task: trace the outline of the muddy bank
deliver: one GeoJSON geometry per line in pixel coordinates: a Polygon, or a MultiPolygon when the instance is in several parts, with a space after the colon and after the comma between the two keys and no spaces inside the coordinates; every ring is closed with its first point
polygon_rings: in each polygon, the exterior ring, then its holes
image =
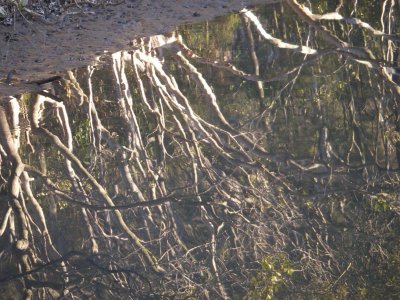
{"type": "Polygon", "coordinates": [[[214,1],[198,0],[153,1],[149,0],[127,0],[123,3],[115,6],[107,6],[103,8],[83,8],[69,12],[60,19],[51,23],[38,20],[20,20],[13,26],[8,27],[0,26],[0,97],[38,89],[37,84],[28,83],[60,74],[67,69],[88,65],[92,63],[96,57],[102,54],[106,51],[113,52],[129,48],[129,41],[138,37],[170,32],[179,25],[207,20],[238,10],[246,6],[278,1],[254,0],[218,0],[214,1]]]}

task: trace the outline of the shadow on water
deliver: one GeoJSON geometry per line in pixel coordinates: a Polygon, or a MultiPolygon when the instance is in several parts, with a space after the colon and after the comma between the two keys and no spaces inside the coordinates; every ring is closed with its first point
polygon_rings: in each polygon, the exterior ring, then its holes
{"type": "MultiPolygon", "coordinates": [[[[366,4],[359,4],[356,11],[352,3],[337,7],[337,11],[353,18],[323,12],[336,11],[323,1],[312,1],[314,15],[295,1],[287,1],[287,5],[275,4],[241,11],[211,22],[182,26],[170,34],[134,39],[129,50],[99,57],[95,65],[69,71],[47,83],[44,91],[12,97],[0,107],[0,151],[1,165],[0,290],[11,299],[32,293],[36,298],[141,299],[363,299],[396,298],[400,292],[397,284],[400,275],[399,236],[399,184],[400,136],[398,64],[398,32],[393,24],[386,24],[384,33],[372,28],[380,23],[366,4]]],[[[389,22],[388,11],[382,10],[382,18],[389,22]]]]}

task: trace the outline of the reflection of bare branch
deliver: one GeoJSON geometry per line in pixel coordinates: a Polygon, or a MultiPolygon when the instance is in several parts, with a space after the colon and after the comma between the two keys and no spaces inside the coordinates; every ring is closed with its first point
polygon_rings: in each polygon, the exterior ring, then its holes
{"type": "Polygon", "coordinates": [[[392,34],[386,34],[386,33],[379,30],[374,29],[370,24],[363,21],[357,18],[347,17],[342,16],[342,15],[337,12],[332,12],[321,15],[317,14],[313,14],[307,7],[303,7],[304,12],[308,13],[306,14],[310,16],[311,16],[314,21],[326,20],[329,21],[335,20],[336,21],[343,21],[351,25],[356,25],[371,32],[373,35],[380,36],[388,40],[396,41],[400,41],[400,37],[392,34]]]}
{"type": "MultiPolygon", "coordinates": [[[[63,144],[59,138],[44,128],[36,127],[34,131],[38,133],[49,139],[63,154],[66,158],[70,160],[72,164],[76,167],[78,171],[84,175],[89,181],[99,192],[104,201],[110,206],[114,206],[113,200],[112,200],[103,186],[99,184],[97,180],[89,173],[78,158],[63,144]]],[[[124,220],[122,214],[117,209],[115,212],[118,222],[123,230],[132,240],[136,245],[143,253],[146,258],[151,264],[157,272],[163,271],[162,267],[159,267],[155,258],[142,244],[140,240],[130,229],[124,220]]],[[[33,116],[32,119],[38,119],[38,116],[33,116]]],[[[36,104],[37,105],[41,104],[38,101],[36,104]]]]}
{"type": "Polygon", "coordinates": [[[258,76],[254,74],[249,74],[239,69],[235,66],[227,62],[223,62],[206,58],[201,57],[196,54],[180,41],[176,43],[176,47],[185,54],[186,58],[190,58],[199,63],[203,64],[207,64],[217,68],[220,68],[228,71],[235,75],[248,80],[258,82],[258,81],[267,83],[279,81],[296,72],[301,68],[308,65],[313,63],[318,60],[323,56],[331,54],[336,53],[334,49],[319,50],[318,54],[313,55],[306,59],[298,66],[294,67],[287,71],[281,73],[270,78],[265,78],[258,76]]]}
{"type": "MultiPolygon", "coordinates": [[[[30,234],[27,219],[26,210],[24,210],[20,195],[21,190],[20,177],[24,170],[24,165],[18,152],[18,146],[12,134],[8,123],[5,109],[3,105],[0,105],[0,140],[2,147],[5,151],[9,160],[12,165],[11,174],[9,181],[9,203],[17,220],[18,232],[15,243],[15,249],[21,253],[18,253],[19,258],[19,262],[24,272],[29,272],[31,268],[31,262],[28,254],[30,234]]],[[[28,294],[32,293],[31,289],[28,285],[25,290],[28,294]]],[[[19,126],[19,124],[14,123],[15,126],[19,126]]],[[[9,219],[11,223],[13,219],[9,219]]]]}
{"type": "Polygon", "coordinates": [[[310,48],[310,47],[299,45],[290,44],[272,36],[268,33],[266,31],[255,15],[250,11],[246,9],[244,9],[240,11],[240,13],[245,15],[248,19],[252,21],[260,35],[266,39],[269,42],[278,48],[287,49],[293,50],[300,53],[308,55],[314,55],[318,53],[318,50],[310,48]]]}
{"type": "Polygon", "coordinates": [[[321,35],[322,38],[332,45],[338,48],[339,52],[362,64],[366,65],[368,68],[377,69],[379,74],[390,86],[399,96],[400,94],[400,88],[392,79],[390,75],[391,69],[384,66],[378,61],[375,58],[371,51],[365,47],[355,47],[348,44],[348,43],[341,40],[336,36],[330,32],[323,26],[317,22],[318,16],[316,17],[307,9],[299,4],[296,0],[286,0],[286,3],[306,22],[311,25],[315,27],[321,35]]]}
{"type": "MultiPolygon", "coordinates": [[[[323,71],[339,73],[348,66],[335,67],[333,53],[345,56],[379,70],[381,64],[363,48],[356,48],[342,41],[318,22],[325,20],[341,20],[357,26],[357,19],[344,19],[338,14],[323,15],[318,18],[292,1],[291,9],[302,15],[327,39],[330,49],[320,50],[312,40],[314,27],[310,28],[306,46],[287,43],[274,37],[275,27],[266,31],[260,20],[247,9],[239,14],[246,26],[247,39],[240,39],[250,50],[245,62],[253,63],[254,74],[247,74],[229,63],[200,57],[186,45],[178,33],[134,40],[132,51],[115,53],[104,60],[110,65],[90,67],[83,71],[70,71],[67,78],[54,86],[54,91],[39,92],[29,111],[34,129],[33,144],[40,150],[32,154],[23,170],[17,199],[26,218],[29,246],[37,260],[10,280],[24,277],[31,290],[55,290],[63,297],[98,297],[104,290],[110,298],[142,299],[151,293],[160,298],[185,298],[193,296],[204,299],[244,297],[261,267],[262,288],[275,276],[286,290],[282,297],[309,295],[309,286],[295,281],[303,276],[318,286],[338,286],[348,276],[354,276],[368,259],[354,254],[361,243],[375,244],[371,249],[382,254],[383,238],[375,242],[353,239],[363,234],[376,238],[376,227],[390,233],[389,225],[380,226],[373,201],[385,200],[390,205],[394,196],[376,191],[393,189],[393,182],[397,182],[387,138],[384,134],[392,125],[392,106],[396,99],[382,84],[371,95],[357,94],[361,88],[328,82],[330,78],[323,71]],[[218,91],[227,86],[210,81],[197,63],[225,70],[238,77],[258,82],[259,96],[263,97],[263,83],[280,80],[297,72],[289,93],[281,93],[282,103],[267,97],[263,101],[274,101],[273,110],[285,109],[287,126],[292,126],[290,117],[296,118],[295,130],[289,131],[278,117],[268,130],[241,123],[238,127],[227,113],[233,111],[234,118],[254,118],[258,109],[236,107],[248,99],[254,100],[254,93],[243,86],[237,99],[230,90],[220,103],[218,91]],[[258,48],[263,42],[301,55],[288,58],[287,70],[269,79],[261,78],[258,48]],[[377,124],[375,151],[370,151],[370,130],[363,132],[362,110],[371,109],[362,105],[368,101],[378,106],[369,117],[377,124]],[[384,152],[389,170],[383,170],[371,157],[384,152]],[[335,136],[332,118],[342,122],[340,107],[343,111],[344,132],[335,136]],[[310,142],[295,149],[303,131],[310,135],[310,142]],[[317,66],[302,79],[302,68],[317,62],[317,66]],[[292,285],[301,289],[295,296],[290,292],[292,285]],[[347,88],[354,90],[350,97],[342,95],[347,88]],[[299,274],[294,279],[283,267],[299,274]],[[343,146],[336,141],[337,136],[346,140],[343,146]],[[263,39],[255,40],[254,28],[263,39]],[[70,249],[85,249],[71,255],[70,249]],[[358,98],[375,98],[359,103],[358,98]]],[[[21,236],[16,210],[7,209],[4,214],[0,235],[21,236]]],[[[1,142],[1,175],[15,181],[10,153],[4,138],[1,142]]],[[[18,127],[17,102],[1,126],[18,127]]],[[[352,72],[357,85],[360,75],[359,65],[355,64],[352,72]]],[[[270,86],[271,94],[279,93],[281,82],[270,86]]],[[[304,27],[296,23],[300,41],[304,27]]],[[[366,75],[373,85],[376,81],[371,72],[366,75]]],[[[290,31],[290,24],[286,22],[283,37],[290,31]]],[[[362,22],[361,27],[379,35],[362,22]]]]}
{"type": "MultiPolygon", "coordinates": [[[[249,52],[253,65],[254,71],[254,75],[256,76],[260,76],[260,69],[259,62],[255,49],[254,37],[253,36],[248,18],[243,14],[240,14],[240,15],[245,32],[246,37],[248,42],[249,52]]],[[[259,93],[260,99],[262,99],[265,97],[264,93],[264,89],[263,82],[261,81],[257,81],[257,86],[259,93]]],[[[263,105],[261,101],[260,102],[260,110],[263,111],[263,105]]]]}

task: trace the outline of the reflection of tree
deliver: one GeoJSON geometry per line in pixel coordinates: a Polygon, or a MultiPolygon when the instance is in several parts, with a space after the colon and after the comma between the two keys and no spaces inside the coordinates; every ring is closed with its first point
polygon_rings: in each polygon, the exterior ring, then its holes
{"type": "Polygon", "coordinates": [[[30,97],[12,98],[0,107],[1,173],[8,185],[5,193],[10,209],[2,202],[1,245],[13,245],[4,248],[2,255],[12,257],[13,262],[3,266],[11,275],[0,277],[0,282],[10,287],[23,284],[24,297],[99,298],[143,298],[150,295],[157,300],[163,297],[233,298],[237,295],[251,298],[277,296],[302,298],[319,292],[319,297],[363,297],[368,292],[365,283],[384,279],[375,295],[389,286],[393,294],[400,292],[391,283],[398,279],[398,242],[392,241],[399,229],[398,208],[398,159],[395,154],[398,143],[398,81],[393,73],[397,63],[390,53],[378,59],[373,45],[354,46],[320,22],[345,21],[351,28],[359,26],[368,34],[384,38],[385,45],[398,42],[392,31],[379,31],[355,18],[344,18],[338,13],[318,15],[290,0],[285,7],[314,29],[323,47],[307,38],[305,45],[275,37],[278,28],[267,29],[250,10],[240,11],[245,37],[242,42],[248,47],[252,72],[247,73],[231,62],[203,57],[186,45],[178,33],[134,40],[130,52],[119,52],[105,58],[109,69],[99,65],[77,73],[71,71],[49,90],[30,97]],[[234,123],[227,117],[236,91],[217,94],[205,74],[204,65],[231,76],[256,82],[261,106],[242,110],[252,114],[252,120],[246,124],[234,123]],[[288,62],[266,77],[262,65],[264,61],[257,48],[264,40],[288,62]],[[336,72],[337,61],[345,66],[337,83],[301,75],[336,72]],[[294,132],[306,133],[311,141],[303,148],[295,144],[300,140],[290,136],[294,132]],[[276,91],[276,97],[270,99],[264,94],[268,82],[276,91]],[[381,272],[374,277],[367,274],[371,265],[381,272]],[[32,132],[25,136],[19,135],[24,123],[32,132]],[[295,121],[286,126],[278,123],[291,118],[295,121]],[[305,103],[298,102],[302,96],[311,100],[305,103]],[[344,123],[342,133],[334,127],[344,123]],[[295,115],[304,120],[296,124],[295,115]],[[385,265],[390,262],[394,265],[388,270],[385,265]],[[269,131],[259,124],[268,124],[269,131]]]}

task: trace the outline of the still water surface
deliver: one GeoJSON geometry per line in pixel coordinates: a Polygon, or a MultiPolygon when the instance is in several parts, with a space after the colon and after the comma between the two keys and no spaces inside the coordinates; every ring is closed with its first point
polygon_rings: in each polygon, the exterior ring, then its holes
{"type": "MultiPolygon", "coordinates": [[[[394,44],[351,24],[326,21],[326,31],[352,46],[345,49],[329,43],[321,32],[303,22],[290,7],[276,4],[237,13],[210,22],[180,27],[174,33],[133,40],[129,51],[100,56],[95,66],[68,71],[63,78],[47,85],[48,89],[39,94],[25,94],[12,101],[7,109],[13,140],[26,167],[21,179],[21,198],[29,234],[31,275],[25,277],[25,284],[45,288],[34,290],[41,297],[108,299],[209,299],[213,298],[252,299],[377,299],[384,294],[393,299],[399,294],[399,176],[400,146],[398,94],[395,89],[396,75],[385,77],[373,61],[385,62],[394,70],[397,63],[390,52],[394,44]],[[353,54],[353,46],[361,48],[361,55],[353,54]],[[374,56],[365,58],[365,49],[374,56]]],[[[16,229],[10,226],[2,237],[2,290],[18,294],[22,286],[8,274],[19,274],[7,242],[17,238],[16,229]]],[[[358,8],[364,21],[379,27],[379,18],[364,4],[358,8]]],[[[5,180],[12,170],[4,159],[6,148],[2,139],[2,175],[5,180]]],[[[313,9],[326,12],[329,7],[315,5],[313,9]]]]}

